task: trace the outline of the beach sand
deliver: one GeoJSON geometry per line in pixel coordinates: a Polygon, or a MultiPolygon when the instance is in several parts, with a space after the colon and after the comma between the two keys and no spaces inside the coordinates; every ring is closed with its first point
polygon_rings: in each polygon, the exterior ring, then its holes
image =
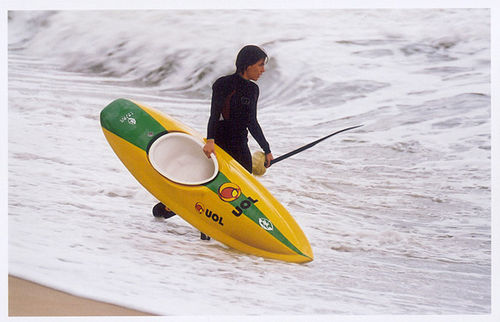
{"type": "Polygon", "coordinates": [[[43,286],[32,282],[9,275],[8,284],[8,303],[9,316],[150,316],[151,314],[130,309],[107,303],[92,300],[72,295],[43,286]]]}

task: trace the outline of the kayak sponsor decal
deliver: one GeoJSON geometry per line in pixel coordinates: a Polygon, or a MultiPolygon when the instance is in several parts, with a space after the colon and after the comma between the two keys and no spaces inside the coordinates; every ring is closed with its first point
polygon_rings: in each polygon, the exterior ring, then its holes
{"type": "Polygon", "coordinates": [[[101,111],[100,118],[101,126],[105,129],[147,152],[149,147],[157,136],[161,134],[167,133],[167,130],[151,115],[144,109],[133,102],[125,99],[117,99],[112,102],[101,111]]]}
{"type": "Polygon", "coordinates": [[[242,211],[247,209],[252,205],[259,201],[255,199],[252,199],[252,197],[248,197],[248,198],[241,201],[239,205],[234,208],[236,209],[231,212],[237,217],[238,217],[244,212],[242,211]]]}
{"type": "Polygon", "coordinates": [[[124,123],[127,122],[129,124],[133,124],[137,123],[137,122],[133,116],[134,116],[134,112],[129,112],[121,117],[120,118],[120,123],[124,123]]]}
{"type": "Polygon", "coordinates": [[[207,208],[205,208],[203,204],[199,202],[198,201],[195,205],[195,208],[198,213],[202,215],[204,214],[206,217],[211,219],[215,222],[222,226],[224,225],[223,222],[223,217],[213,212],[207,208]]]}
{"type": "Polygon", "coordinates": [[[224,225],[223,222],[223,217],[218,215],[219,214],[213,213],[208,209],[206,209],[205,213],[206,217],[210,218],[215,222],[222,226],[224,225]]]}
{"type": "Polygon", "coordinates": [[[126,122],[126,120],[129,124],[134,125],[136,124],[136,119],[132,116],[134,116],[134,114],[133,112],[129,112],[122,116],[119,121],[122,123],[126,122]]]}
{"type": "Polygon", "coordinates": [[[220,199],[226,202],[231,202],[239,198],[241,194],[241,190],[239,186],[233,183],[229,182],[228,182],[221,185],[218,190],[218,195],[220,199]]]}
{"type": "Polygon", "coordinates": [[[274,229],[273,225],[270,220],[266,219],[268,218],[261,218],[263,217],[259,218],[259,225],[263,228],[268,231],[272,231],[274,229]]]}
{"type": "MultiPolygon", "coordinates": [[[[275,227],[262,211],[258,208],[256,204],[258,200],[245,195],[240,191],[239,199],[237,198],[232,201],[228,201],[235,209],[232,213],[238,217],[243,215],[258,225],[286,246],[298,254],[299,254],[308,258],[310,257],[304,254],[287,239],[279,229],[278,227],[275,227]]],[[[221,187],[239,187],[235,184],[230,182],[230,181],[220,170],[216,178],[205,185],[205,186],[220,197],[219,191],[221,187]]]]}
{"type": "Polygon", "coordinates": [[[241,189],[239,186],[231,182],[225,182],[218,188],[217,192],[220,199],[224,201],[232,204],[235,208],[232,212],[237,218],[242,214],[244,210],[249,208],[253,204],[259,201],[250,197],[246,198],[241,201],[234,203],[242,194],[241,189]]]}
{"type": "Polygon", "coordinates": [[[199,214],[203,214],[203,213],[205,210],[205,208],[202,203],[198,202],[195,204],[195,208],[199,214]]]}

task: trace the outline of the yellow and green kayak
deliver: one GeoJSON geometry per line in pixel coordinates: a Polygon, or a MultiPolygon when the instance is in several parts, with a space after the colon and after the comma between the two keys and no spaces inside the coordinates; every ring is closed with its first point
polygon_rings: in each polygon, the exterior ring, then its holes
{"type": "Polygon", "coordinates": [[[154,196],[194,227],[218,241],[242,252],[259,256],[291,262],[308,262],[313,260],[312,249],[304,233],[290,214],[263,185],[222,149],[216,145],[214,154],[209,160],[202,151],[205,140],[199,133],[170,117],[156,110],[125,99],[117,99],[103,109],[100,116],[101,125],[105,136],[114,151],[133,176],[154,196]]]}

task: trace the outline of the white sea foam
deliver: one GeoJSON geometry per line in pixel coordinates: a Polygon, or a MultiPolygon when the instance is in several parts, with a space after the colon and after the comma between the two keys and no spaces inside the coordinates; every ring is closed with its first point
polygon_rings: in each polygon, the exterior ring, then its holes
{"type": "Polygon", "coordinates": [[[429,10],[151,11],[117,11],[9,12],[9,273],[71,292],[166,315],[235,314],[482,314],[491,312],[490,51],[490,12],[486,9],[429,10]],[[149,213],[156,200],[130,176],[102,136],[98,116],[101,109],[115,98],[126,97],[159,109],[205,134],[210,102],[210,86],[217,77],[233,71],[234,57],[240,47],[248,42],[263,46],[271,57],[260,85],[259,119],[276,157],[343,127],[366,124],[361,128],[337,136],[270,168],[260,180],[291,212],[310,240],[316,260],[301,266],[240,254],[217,242],[199,240],[198,231],[179,218],[156,220],[149,213]]]}

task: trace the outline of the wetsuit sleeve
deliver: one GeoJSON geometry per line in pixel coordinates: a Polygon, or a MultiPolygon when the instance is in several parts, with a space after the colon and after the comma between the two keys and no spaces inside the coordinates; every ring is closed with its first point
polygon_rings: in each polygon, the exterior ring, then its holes
{"type": "Polygon", "coordinates": [[[219,119],[221,114],[224,101],[223,94],[220,87],[220,81],[216,81],[212,87],[212,91],[211,110],[207,128],[207,139],[215,139],[215,131],[216,125],[219,119]]]}
{"type": "Polygon", "coordinates": [[[259,94],[259,90],[256,86],[256,96],[254,101],[255,103],[252,107],[250,111],[250,117],[249,124],[248,128],[251,134],[266,154],[271,152],[270,147],[257,120],[257,102],[259,94]]]}

